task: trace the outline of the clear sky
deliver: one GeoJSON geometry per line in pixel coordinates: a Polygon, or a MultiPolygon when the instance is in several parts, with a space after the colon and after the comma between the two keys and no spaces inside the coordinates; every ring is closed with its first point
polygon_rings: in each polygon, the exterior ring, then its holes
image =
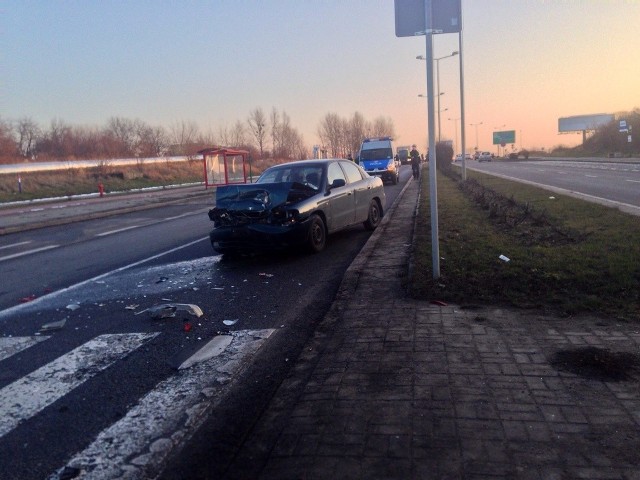
{"type": "MultiPolygon", "coordinates": [[[[422,149],[427,143],[426,99],[417,96],[426,93],[425,62],[414,57],[425,54],[425,37],[395,37],[394,0],[134,0],[4,0],[0,5],[0,116],[7,121],[28,116],[46,128],[54,118],[72,125],[105,126],[110,117],[124,117],[167,127],[178,121],[194,121],[204,133],[244,121],[255,107],[285,111],[309,147],[319,142],[317,133],[320,120],[330,111],[346,119],[358,110],[368,121],[382,115],[394,120],[397,143],[417,143],[422,149]]],[[[516,146],[527,148],[580,144],[579,134],[558,135],[558,117],[627,111],[640,107],[640,0],[463,0],[463,46],[467,149],[478,143],[481,149],[495,151],[491,139],[493,130],[516,130],[516,146]]],[[[440,60],[441,137],[460,141],[460,120],[459,94],[459,56],[440,60]]],[[[459,49],[457,34],[435,35],[435,57],[443,57],[459,49]]]]}

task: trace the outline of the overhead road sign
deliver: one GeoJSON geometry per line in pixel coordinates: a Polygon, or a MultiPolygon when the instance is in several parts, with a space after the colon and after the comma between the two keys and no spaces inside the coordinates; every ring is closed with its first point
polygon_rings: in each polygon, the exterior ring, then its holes
{"type": "MultiPolygon", "coordinates": [[[[421,35],[425,35],[426,31],[425,0],[395,0],[395,31],[397,37],[403,37],[421,35]]],[[[439,34],[440,33],[456,33],[460,32],[462,28],[461,5],[461,0],[431,0],[432,6],[431,30],[429,33],[439,34]]]]}
{"type": "Polygon", "coordinates": [[[515,143],[515,130],[511,130],[509,131],[501,131],[493,132],[493,145],[511,144],[515,143]]]}

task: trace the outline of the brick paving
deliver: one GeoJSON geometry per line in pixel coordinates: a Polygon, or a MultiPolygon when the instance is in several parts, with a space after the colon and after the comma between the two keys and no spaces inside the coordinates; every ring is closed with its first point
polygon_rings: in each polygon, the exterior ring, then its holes
{"type": "Polygon", "coordinates": [[[640,326],[607,319],[555,319],[530,312],[493,308],[464,309],[454,305],[440,306],[407,297],[403,287],[411,259],[413,226],[418,195],[418,182],[411,182],[345,276],[337,300],[294,368],[294,373],[284,383],[225,476],[231,478],[292,479],[640,479],[640,372],[636,368],[625,382],[589,379],[553,367],[551,360],[558,351],[569,348],[598,347],[617,352],[640,353],[640,326]]]}

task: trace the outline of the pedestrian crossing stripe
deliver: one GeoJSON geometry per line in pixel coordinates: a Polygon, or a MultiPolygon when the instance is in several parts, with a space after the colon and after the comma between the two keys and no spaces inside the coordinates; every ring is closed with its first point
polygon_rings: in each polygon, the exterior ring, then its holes
{"type": "Polygon", "coordinates": [[[29,336],[25,337],[0,337],[0,361],[4,360],[40,342],[49,338],[49,336],[29,336]]]}
{"type": "Polygon", "coordinates": [[[50,480],[65,478],[65,472],[73,471],[76,478],[101,480],[107,478],[156,478],[161,472],[161,467],[173,450],[182,446],[203,423],[207,415],[223,398],[224,386],[237,376],[248,363],[246,358],[255,354],[275,329],[231,331],[232,340],[219,354],[194,364],[189,368],[177,370],[176,374],[159,383],[117,422],[101,432],[92,444],[72,458],[67,465],[51,476],[50,480]]]}
{"type": "MultiPolygon", "coordinates": [[[[12,430],[22,421],[30,418],[83,383],[159,334],[159,332],[148,333],[106,334],[93,339],[0,390],[0,438],[12,430]]],[[[27,342],[23,343],[15,344],[27,349],[27,342]]]]}

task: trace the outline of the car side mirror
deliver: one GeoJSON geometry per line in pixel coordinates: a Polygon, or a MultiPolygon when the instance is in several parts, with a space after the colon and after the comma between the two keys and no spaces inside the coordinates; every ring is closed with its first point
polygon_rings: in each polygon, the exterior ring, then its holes
{"type": "Polygon", "coordinates": [[[331,189],[336,188],[342,187],[346,185],[346,181],[343,179],[335,179],[331,185],[330,187],[331,189]]]}

